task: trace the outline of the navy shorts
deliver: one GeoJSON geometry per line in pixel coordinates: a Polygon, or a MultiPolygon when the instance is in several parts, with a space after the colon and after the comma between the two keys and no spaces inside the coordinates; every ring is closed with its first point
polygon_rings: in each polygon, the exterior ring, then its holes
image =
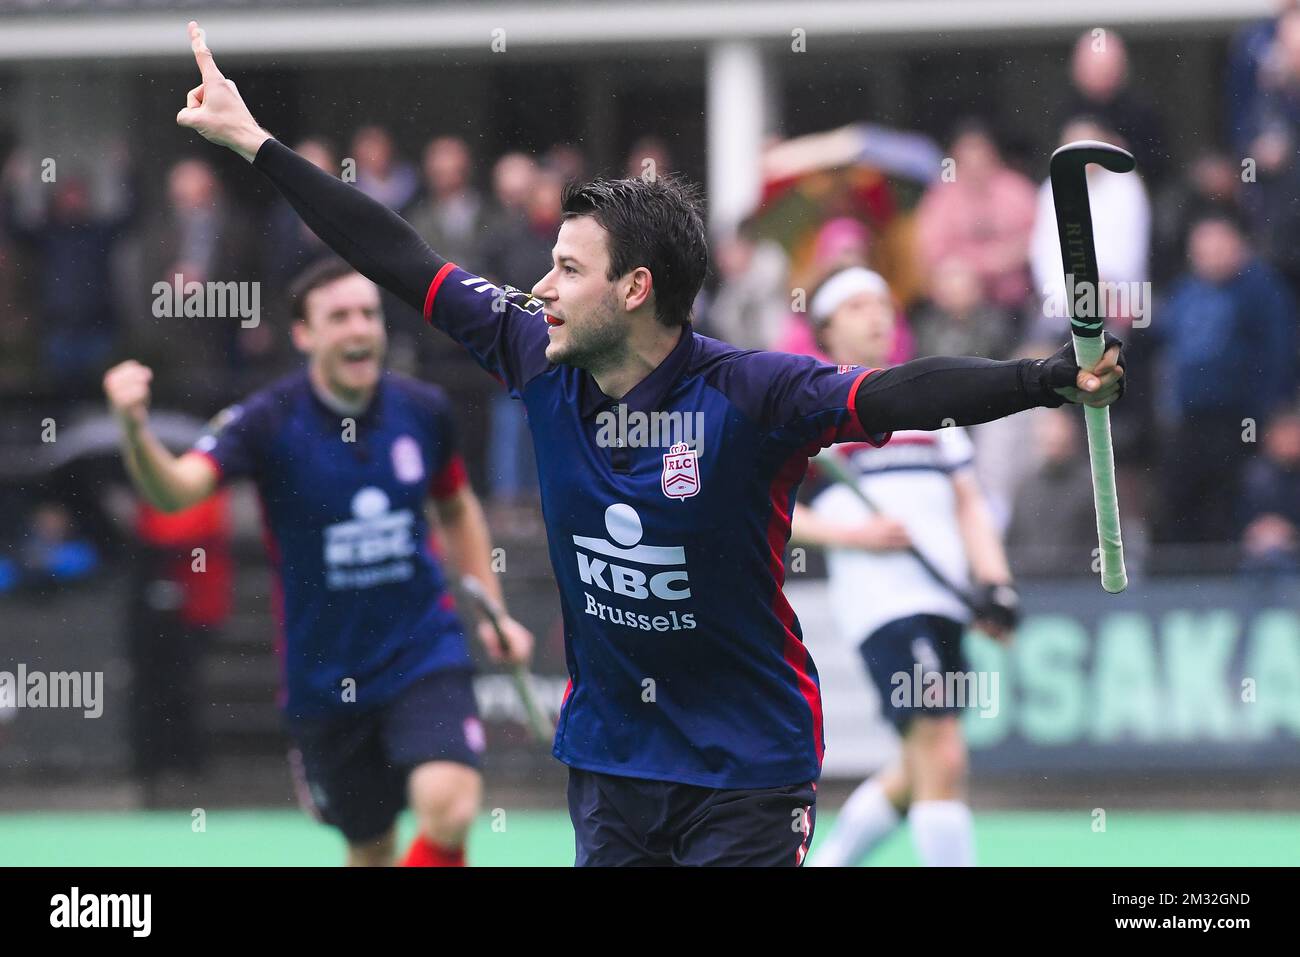
{"type": "Polygon", "coordinates": [[[889,622],[872,633],[859,647],[870,676],[878,691],[884,715],[901,734],[914,718],[956,714],[960,710],[950,699],[927,705],[924,693],[927,683],[932,684],[937,680],[940,688],[947,688],[946,675],[968,671],[961,645],[966,626],[952,619],[935,615],[916,615],[889,622]],[[939,680],[925,678],[936,671],[940,674],[939,680]]]}
{"type": "Polygon", "coordinates": [[[287,726],[294,747],[289,756],[302,804],[318,819],[339,829],[350,843],[363,843],[386,835],[407,802],[406,784],[411,769],[430,761],[451,761],[477,769],[484,749],[484,731],[478,715],[470,670],[438,671],[416,682],[384,706],[325,720],[292,719],[287,726]]]}
{"type": "Polygon", "coordinates": [[[811,842],[815,823],[815,783],[760,789],[720,789],[611,775],[569,768],[568,803],[575,832],[576,866],[800,866],[811,842]]]}

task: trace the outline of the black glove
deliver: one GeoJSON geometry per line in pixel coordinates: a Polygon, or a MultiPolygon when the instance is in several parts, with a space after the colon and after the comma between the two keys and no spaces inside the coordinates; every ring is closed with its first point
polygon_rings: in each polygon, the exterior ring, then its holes
{"type": "MultiPolygon", "coordinates": [[[[1027,387],[1040,401],[1040,405],[1054,408],[1065,404],[1067,400],[1055,389],[1075,387],[1080,369],[1076,361],[1072,343],[1067,343],[1049,358],[1034,361],[1029,365],[1026,375],[1027,387]]],[[[1122,341],[1110,333],[1103,331],[1104,351],[1115,345],[1121,347],[1117,365],[1121,370],[1125,369],[1125,359],[1122,341]]],[[[1119,398],[1123,398],[1126,375],[1119,380],[1119,398]]]]}
{"type": "Polygon", "coordinates": [[[976,587],[973,594],[974,613],[977,620],[982,620],[1011,630],[1017,626],[1021,618],[1018,592],[1014,586],[1006,584],[984,584],[976,587]]]}

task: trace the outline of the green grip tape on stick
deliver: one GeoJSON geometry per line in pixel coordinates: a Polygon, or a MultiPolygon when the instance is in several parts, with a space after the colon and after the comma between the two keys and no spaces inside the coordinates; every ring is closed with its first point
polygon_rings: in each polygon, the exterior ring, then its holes
{"type": "MultiPolygon", "coordinates": [[[[1110,593],[1121,593],[1127,586],[1119,515],[1109,409],[1084,406],[1084,411],[1092,473],[1094,501],[1097,523],[1103,589],[1110,593]]],[[[1104,352],[1104,342],[1101,336],[1086,337],[1072,336],[1076,359],[1081,368],[1091,369],[1100,361],[1104,352]]]]}

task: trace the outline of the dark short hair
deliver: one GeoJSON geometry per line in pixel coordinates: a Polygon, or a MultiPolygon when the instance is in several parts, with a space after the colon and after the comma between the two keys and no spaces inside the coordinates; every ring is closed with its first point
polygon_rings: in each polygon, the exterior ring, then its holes
{"type": "Polygon", "coordinates": [[[337,256],[327,256],[312,263],[305,268],[290,282],[287,293],[287,301],[290,314],[294,320],[306,321],[305,301],[312,291],[358,271],[355,267],[337,256]]]}
{"type": "Polygon", "coordinates": [[[668,327],[684,325],[690,320],[692,305],[703,283],[708,263],[707,243],[701,211],[702,199],[698,185],[662,172],[654,178],[598,179],[582,184],[572,183],[565,187],[561,200],[564,219],[590,215],[609,235],[608,248],[610,259],[608,277],[611,281],[641,266],[652,274],[656,320],[668,327]]]}
{"type": "Polygon", "coordinates": [[[993,145],[994,149],[1000,151],[998,139],[992,127],[984,117],[976,115],[967,115],[960,118],[950,127],[947,142],[951,146],[964,136],[973,135],[981,137],[993,145]]]}
{"type": "Polygon", "coordinates": [[[1188,235],[1200,226],[1210,222],[1226,224],[1241,236],[1245,240],[1249,241],[1250,231],[1243,215],[1234,207],[1228,203],[1218,202],[1207,202],[1195,208],[1189,219],[1187,230],[1188,235]]]}

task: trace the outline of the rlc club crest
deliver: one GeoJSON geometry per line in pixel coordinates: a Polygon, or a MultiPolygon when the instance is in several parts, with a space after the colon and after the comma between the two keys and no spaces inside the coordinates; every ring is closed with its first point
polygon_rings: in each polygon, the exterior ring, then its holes
{"type": "Polygon", "coordinates": [[[401,435],[394,442],[391,448],[391,455],[394,472],[399,481],[409,484],[420,481],[424,476],[424,465],[419,446],[415,440],[409,435],[401,435]]]}
{"type": "Polygon", "coordinates": [[[676,443],[663,455],[664,467],[661,480],[662,490],[667,497],[674,499],[684,499],[697,495],[700,489],[697,452],[684,443],[676,443]]]}

